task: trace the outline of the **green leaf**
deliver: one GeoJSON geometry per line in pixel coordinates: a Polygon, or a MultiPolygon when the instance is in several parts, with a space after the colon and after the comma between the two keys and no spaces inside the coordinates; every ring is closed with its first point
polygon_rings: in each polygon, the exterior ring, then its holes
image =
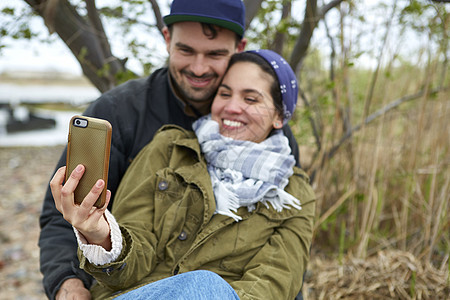
{"type": "Polygon", "coordinates": [[[15,13],[15,9],[10,7],[6,7],[2,9],[1,13],[12,16],[14,16],[15,13]]]}

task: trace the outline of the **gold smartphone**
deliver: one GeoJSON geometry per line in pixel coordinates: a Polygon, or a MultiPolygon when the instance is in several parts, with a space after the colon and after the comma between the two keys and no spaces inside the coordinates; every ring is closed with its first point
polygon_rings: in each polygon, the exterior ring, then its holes
{"type": "Polygon", "coordinates": [[[99,208],[104,206],[106,198],[107,183],[110,154],[112,127],[108,121],[101,119],[76,115],[71,118],[69,129],[67,149],[67,165],[65,177],[66,181],[78,164],[84,165],[85,171],[74,193],[75,203],[80,204],[98,180],[102,178],[105,182],[105,187],[95,205],[99,208]]]}

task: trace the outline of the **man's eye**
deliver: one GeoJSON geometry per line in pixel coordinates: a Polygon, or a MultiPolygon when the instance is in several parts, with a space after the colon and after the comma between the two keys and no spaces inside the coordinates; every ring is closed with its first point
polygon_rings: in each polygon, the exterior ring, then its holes
{"type": "Polygon", "coordinates": [[[211,53],[209,55],[211,58],[215,58],[216,59],[224,57],[225,55],[221,53],[211,53]]]}
{"type": "Polygon", "coordinates": [[[192,50],[190,49],[184,48],[180,48],[179,51],[185,54],[191,54],[192,52],[192,50]]]}

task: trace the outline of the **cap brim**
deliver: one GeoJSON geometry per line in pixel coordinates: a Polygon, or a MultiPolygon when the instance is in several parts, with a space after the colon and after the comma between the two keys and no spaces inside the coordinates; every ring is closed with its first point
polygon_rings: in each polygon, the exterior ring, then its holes
{"type": "Polygon", "coordinates": [[[228,29],[236,33],[240,36],[243,36],[244,31],[241,26],[233,22],[225,20],[208,17],[192,15],[184,15],[178,14],[180,15],[168,15],[163,18],[166,25],[169,25],[178,22],[191,21],[195,22],[199,22],[211,24],[228,29]]]}

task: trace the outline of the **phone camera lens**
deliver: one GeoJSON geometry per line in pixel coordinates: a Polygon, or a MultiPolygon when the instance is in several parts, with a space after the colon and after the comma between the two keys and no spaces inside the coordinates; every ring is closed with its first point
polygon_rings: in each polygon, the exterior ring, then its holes
{"type": "Polygon", "coordinates": [[[81,121],[79,120],[77,120],[75,121],[76,125],[80,125],[81,123],[81,121]]]}

